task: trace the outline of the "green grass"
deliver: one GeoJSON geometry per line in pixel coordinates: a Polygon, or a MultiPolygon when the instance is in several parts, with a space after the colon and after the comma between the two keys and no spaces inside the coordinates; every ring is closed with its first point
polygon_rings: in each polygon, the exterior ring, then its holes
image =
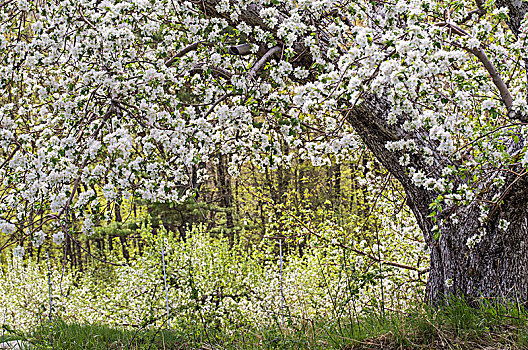
{"type": "Polygon", "coordinates": [[[173,333],[164,329],[154,330],[129,330],[122,328],[116,328],[105,325],[82,325],[71,323],[66,323],[60,320],[52,323],[43,324],[31,333],[27,335],[20,336],[15,334],[11,339],[23,339],[32,344],[34,349],[70,349],[72,350],[97,349],[187,349],[187,343],[173,333]]]}
{"type": "Polygon", "coordinates": [[[507,305],[481,302],[479,307],[470,307],[463,300],[455,299],[449,301],[448,305],[441,308],[433,308],[422,306],[413,308],[405,312],[388,314],[384,317],[377,317],[373,314],[363,325],[364,329],[359,331],[347,348],[354,349],[496,349],[528,349],[528,312],[512,304],[507,305]]]}
{"type": "Polygon", "coordinates": [[[438,309],[419,306],[403,312],[387,311],[383,316],[380,312],[371,312],[359,320],[351,323],[326,321],[302,321],[286,318],[283,325],[278,319],[275,327],[265,328],[252,327],[239,329],[233,334],[223,333],[217,330],[205,329],[190,325],[187,330],[171,331],[166,329],[134,330],[121,329],[103,325],[83,325],[67,323],[60,321],[42,325],[26,336],[9,330],[9,336],[23,338],[34,344],[36,349],[295,349],[471,349],[528,349],[528,312],[513,305],[505,305],[481,303],[480,308],[468,307],[465,302],[458,300],[451,300],[448,306],[438,309]]]}

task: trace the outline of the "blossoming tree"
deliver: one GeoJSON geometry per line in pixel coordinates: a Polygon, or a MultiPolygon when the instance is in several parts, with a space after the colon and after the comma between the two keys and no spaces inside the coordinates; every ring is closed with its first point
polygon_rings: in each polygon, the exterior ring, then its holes
{"type": "Polygon", "coordinates": [[[517,0],[474,1],[258,0],[142,0],[50,0],[46,1],[6,0],[0,4],[0,231],[11,237],[7,245],[29,236],[40,245],[50,224],[58,228],[53,240],[60,243],[74,220],[83,222],[82,231],[89,232],[97,215],[110,213],[113,205],[132,195],[155,201],[174,201],[192,195],[204,173],[202,165],[221,154],[230,154],[232,175],[248,159],[264,167],[289,162],[294,155],[311,159],[314,164],[324,164],[330,154],[345,162],[349,153],[367,147],[403,187],[430,250],[431,262],[426,298],[435,304],[446,294],[508,298],[528,302],[528,152],[527,58],[528,3],[517,0]]]}

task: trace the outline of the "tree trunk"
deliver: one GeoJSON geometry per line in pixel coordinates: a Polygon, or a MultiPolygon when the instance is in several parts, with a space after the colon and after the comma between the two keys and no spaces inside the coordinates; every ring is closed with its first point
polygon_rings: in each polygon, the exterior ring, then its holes
{"type": "MultiPolygon", "coordinates": [[[[479,220],[480,210],[476,205],[460,210],[458,223],[444,219],[445,224],[440,226],[441,234],[432,252],[431,267],[427,289],[427,299],[433,302],[441,299],[443,295],[462,295],[472,301],[480,297],[493,298],[528,305],[528,215],[527,206],[528,202],[526,178],[516,181],[510,178],[508,187],[500,189],[498,193],[504,198],[501,205],[492,208],[487,218],[482,224],[479,220]],[[510,225],[499,224],[503,219],[510,225]]],[[[488,196],[494,195],[498,192],[492,191],[488,196]]]]}
{"type": "MultiPolygon", "coordinates": [[[[129,253],[127,247],[127,240],[125,237],[123,232],[122,231],[119,235],[122,251],[123,256],[128,263],[129,260],[129,253]]],[[[122,223],[123,219],[121,214],[120,205],[121,204],[117,203],[115,205],[115,219],[117,223],[122,223]]]]}
{"type": "Polygon", "coordinates": [[[114,236],[110,233],[109,232],[107,236],[108,242],[109,254],[112,254],[113,252],[113,238],[114,236]]]}
{"type": "MultiPolygon", "coordinates": [[[[480,199],[487,201],[498,194],[503,198],[502,205],[492,208],[485,223],[479,221],[480,209],[478,204],[462,207],[444,208],[444,213],[438,216],[439,228],[437,235],[433,230],[434,223],[429,216],[431,210],[429,206],[439,193],[416,186],[407,175],[398,161],[401,153],[388,151],[382,146],[396,137],[394,130],[385,129],[383,114],[389,110],[381,99],[371,96],[362,107],[350,114],[350,121],[356,128],[360,136],[377,158],[403,186],[407,195],[407,203],[414,214],[430,249],[430,269],[426,292],[426,300],[431,304],[441,304],[451,295],[462,297],[473,303],[478,297],[498,298],[503,300],[528,302],[528,226],[527,221],[528,185],[526,177],[518,177],[515,173],[507,176],[505,182],[512,185],[490,192],[480,199]],[[498,223],[501,219],[511,223],[506,230],[501,230],[498,223]],[[448,217],[455,210],[458,217],[458,222],[448,217]],[[473,239],[475,243],[473,247],[469,243],[473,239]]],[[[418,156],[411,160],[417,169],[433,169],[437,166],[427,166],[418,156]]],[[[484,188],[489,188],[490,180],[480,185],[484,188]]],[[[513,147],[522,147],[522,141],[518,145],[513,147]]]]}
{"type": "Polygon", "coordinates": [[[231,178],[227,171],[227,157],[224,155],[220,155],[218,160],[218,164],[217,168],[218,172],[218,185],[220,193],[220,200],[221,204],[225,211],[226,215],[226,224],[227,234],[231,246],[234,242],[234,224],[232,208],[233,197],[231,183],[231,178]]]}
{"type": "Polygon", "coordinates": [[[341,164],[338,163],[334,165],[335,168],[333,173],[334,177],[333,196],[333,198],[334,204],[336,208],[340,208],[341,206],[341,164]]]}
{"type": "Polygon", "coordinates": [[[74,244],[74,246],[76,257],[77,266],[82,273],[83,270],[83,261],[82,257],[81,246],[79,245],[83,244],[79,240],[78,243],[74,244]]]}
{"type": "Polygon", "coordinates": [[[73,258],[72,249],[71,239],[69,235],[66,235],[65,241],[64,254],[64,258],[65,260],[69,260],[71,269],[72,268],[74,268],[74,262],[73,258]]]}
{"type": "Polygon", "coordinates": [[[89,265],[89,258],[90,258],[92,254],[91,249],[91,241],[92,240],[88,239],[86,241],[86,248],[87,252],[86,261],[86,265],[89,265]]]}
{"type": "Polygon", "coordinates": [[[526,211],[523,209],[519,211],[513,209],[509,227],[506,231],[499,229],[496,220],[486,225],[486,231],[479,242],[471,250],[466,243],[470,237],[479,233],[479,223],[475,216],[464,216],[459,225],[451,225],[448,230],[442,231],[442,236],[431,255],[437,257],[431,260],[431,270],[428,282],[426,296],[429,301],[434,302],[453,294],[465,296],[470,303],[480,297],[493,298],[515,302],[519,301],[525,304],[528,300],[528,245],[526,211]]]}

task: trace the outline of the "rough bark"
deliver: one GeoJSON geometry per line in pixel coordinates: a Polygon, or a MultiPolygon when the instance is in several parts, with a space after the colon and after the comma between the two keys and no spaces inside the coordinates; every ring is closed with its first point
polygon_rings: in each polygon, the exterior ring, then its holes
{"type": "Polygon", "coordinates": [[[517,36],[519,33],[520,26],[523,19],[525,15],[528,11],[528,2],[521,0],[496,0],[496,4],[497,8],[506,7],[509,11],[509,19],[508,24],[513,33],[517,36]]]}
{"type": "Polygon", "coordinates": [[[526,210],[524,207],[509,207],[505,216],[509,218],[511,223],[507,231],[499,230],[496,219],[486,225],[486,233],[483,237],[481,242],[471,249],[466,245],[467,239],[476,233],[480,225],[477,218],[479,213],[469,210],[462,216],[461,224],[445,226],[442,236],[434,250],[439,258],[436,264],[431,262],[431,274],[428,281],[427,296],[429,300],[434,302],[442,299],[443,295],[462,295],[472,301],[480,297],[494,298],[525,303],[528,301],[528,250],[526,210]]]}

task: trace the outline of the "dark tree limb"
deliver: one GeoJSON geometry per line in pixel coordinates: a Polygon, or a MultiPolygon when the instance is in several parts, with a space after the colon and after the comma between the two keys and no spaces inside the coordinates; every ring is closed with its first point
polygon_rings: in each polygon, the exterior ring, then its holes
{"type": "Polygon", "coordinates": [[[0,169],[2,169],[11,159],[19,150],[21,147],[19,143],[18,142],[13,150],[0,166],[0,169]]]}
{"type": "Polygon", "coordinates": [[[197,50],[200,45],[209,46],[213,46],[213,44],[209,42],[205,41],[200,41],[187,46],[178,52],[164,64],[168,67],[169,67],[173,65],[177,58],[180,58],[184,56],[189,52],[197,50]]]}
{"type": "Polygon", "coordinates": [[[216,66],[207,66],[203,64],[199,64],[194,66],[190,73],[193,74],[199,73],[204,71],[208,69],[210,69],[214,77],[220,77],[228,81],[230,81],[232,77],[233,74],[229,71],[223,68],[216,66]]]}

